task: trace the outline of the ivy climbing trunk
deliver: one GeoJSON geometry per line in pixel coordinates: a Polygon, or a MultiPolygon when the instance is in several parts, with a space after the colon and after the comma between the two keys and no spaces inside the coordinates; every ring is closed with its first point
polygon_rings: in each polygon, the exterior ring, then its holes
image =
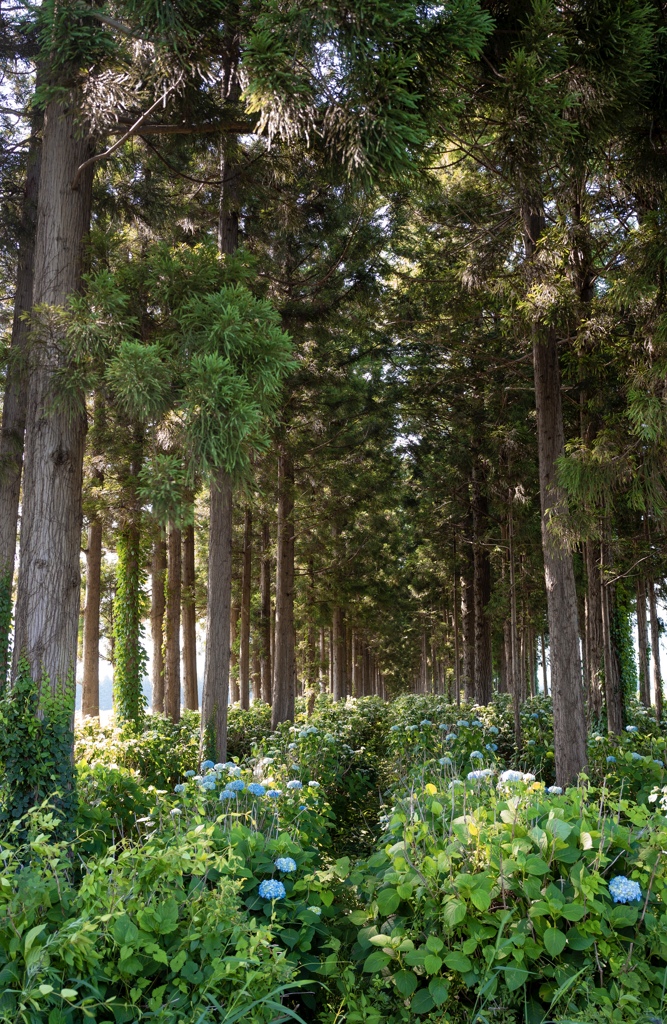
{"type": "Polygon", "coordinates": [[[114,600],[114,648],[115,654],[113,692],[115,714],[119,720],[139,723],[143,715],[145,705],[142,686],[146,663],[146,654],[142,644],[142,595],[143,573],[141,561],[141,540],[139,524],[132,522],[119,529],[117,541],[116,588],[114,600]]]}
{"type": "Polygon", "coordinates": [[[86,567],[86,587],[83,635],[83,664],[81,717],[99,717],[99,656],[102,546],[102,522],[96,518],[89,523],[87,534],[86,567]]]}
{"type": "Polygon", "coordinates": [[[184,705],[186,709],[196,711],[199,706],[198,691],[196,645],[195,567],[195,540],[194,525],[190,523],[182,532],[182,616],[184,695],[184,705]]]}
{"type": "Polygon", "coordinates": [[[252,571],[252,511],[247,505],[244,511],[244,531],[242,565],[240,631],[239,672],[239,695],[241,708],[249,709],[250,683],[250,623],[252,571]]]}
{"type": "Polygon", "coordinates": [[[650,578],[647,588],[648,592],[651,639],[651,653],[653,672],[654,699],[656,710],[656,716],[658,723],[662,723],[663,711],[663,699],[660,654],[659,641],[660,633],[654,581],[650,578]]]}
{"type": "Polygon", "coordinates": [[[294,467],[291,455],[285,447],[280,447],[278,461],[278,506],[276,572],[275,644],[272,704],[272,730],[283,721],[292,721],[294,717],[295,695],[294,679],[295,669],[294,634],[294,467]]]}
{"type": "Polygon", "coordinates": [[[26,418],[20,569],[18,578],[13,677],[17,674],[19,658],[26,658],[33,680],[49,679],[52,692],[73,682],[76,661],[80,595],[80,546],[82,515],[82,468],[87,420],[82,397],[78,407],[64,408],[53,404],[53,375],[64,366],[63,326],[45,307],[64,307],[69,295],[80,290],[82,282],[83,243],[89,227],[92,189],[92,166],[80,175],[77,189],[71,188],[79,167],[91,154],[91,144],[76,122],[75,90],[68,97],[50,100],[45,110],[34,266],[33,306],[44,307],[36,329],[41,343],[31,347],[35,355],[30,370],[26,418]]]}
{"type": "Polygon", "coordinates": [[[646,589],[646,581],[640,574],[636,581],[636,607],[638,642],[639,698],[643,705],[647,708],[651,706],[649,665],[648,658],[648,644],[646,602],[647,598],[646,589]]]}
{"type": "MultiPolygon", "coordinates": [[[[541,513],[541,529],[551,653],[551,667],[556,775],[558,784],[564,786],[574,781],[587,764],[586,729],[581,672],[576,588],[572,556],[561,532],[566,528],[569,514],[567,495],[557,479],[557,463],[564,453],[564,431],[561,398],[561,385],[557,336],[554,328],[538,321],[533,324],[532,340],[536,411],[541,513]]],[[[541,204],[524,207],[525,249],[528,260],[531,264],[545,223],[541,204]]]]}
{"type": "Polygon", "coordinates": [[[585,557],[587,581],[585,611],[586,616],[585,631],[588,700],[588,714],[591,722],[597,722],[601,716],[602,704],[604,650],[602,612],[602,593],[599,563],[599,546],[592,539],[585,542],[585,557]]]}
{"type": "Polygon", "coordinates": [[[156,714],[164,714],[165,710],[164,693],[165,689],[164,672],[164,620],[166,604],[165,597],[165,588],[167,565],[167,546],[162,530],[154,542],[151,567],[151,632],[153,656],[152,663],[152,711],[156,714]]]}
{"type": "Polygon", "coordinates": [[[332,656],[333,662],[332,685],[332,692],[334,701],[344,700],[346,695],[344,629],[344,616],[343,609],[337,605],[333,608],[332,621],[332,656]]]}
{"type": "Polygon", "coordinates": [[[173,522],[169,522],[167,533],[167,578],[166,601],[165,656],[165,713],[175,723],[180,722],[181,702],[180,625],[182,568],[181,559],[181,530],[173,522]]]}
{"type": "Polygon", "coordinates": [[[9,635],[11,627],[13,575],[16,551],[28,384],[27,362],[29,325],[25,316],[32,306],[36,226],[42,145],[41,140],[42,115],[34,114],[32,121],[19,233],[13,317],[9,356],[6,372],[0,433],[0,689],[4,685],[9,669],[9,635]]]}
{"type": "Polygon", "coordinates": [[[205,667],[201,722],[201,751],[219,762],[227,761],[227,717],[230,652],[230,623],[232,568],[232,486],[230,477],[224,470],[218,470],[211,484],[210,524],[209,529],[208,592],[205,667]]]}
{"type": "Polygon", "coordinates": [[[262,702],[271,704],[272,679],[271,664],[271,568],[269,523],[265,520],[262,524],[261,533],[260,590],[260,619],[259,623],[260,645],[260,669],[262,702]]]}

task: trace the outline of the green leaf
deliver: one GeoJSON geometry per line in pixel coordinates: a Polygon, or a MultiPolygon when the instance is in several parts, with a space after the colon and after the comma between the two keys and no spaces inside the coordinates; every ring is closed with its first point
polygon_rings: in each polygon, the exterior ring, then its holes
{"type": "Polygon", "coordinates": [[[387,916],[393,913],[398,907],[400,903],[400,897],[395,889],[389,888],[380,891],[377,896],[378,909],[381,915],[387,916]]]}
{"type": "Polygon", "coordinates": [[[609,920],[612,927],[620,929],[621,928],[631,927],[635,925],[638,917],[638,907],[629,905],[617,905],[612,910],[609,916],[609,920]]]}
{"type": "Polygon", "coordinates": [[[454,899],[444,904],[442,911],[442,915],[444,922],[449,928],[453,928],[465,919],[467,912],[466,904],[460,900],[454,899]]]}
{"type": "Polygon", "coordinates": [[[64,988],[60,990],[60,995],[62,998],[70,1001],[77,998],[78,994],[78,991],[70,988],[64,988]]]}
{"type": "Polygon", "coordinates": [[[24,945],[24,955],[29,952],[38,936],[43,932],[46,927],[46,924],[41,924],[30,929],[26,935],[24,945]]]}
{"type": "Polygon", "coordinates": [[[567,920],[575,922],[580,920],[587,914],[587,909],[582,904],[572,903],[564,906],[560,911],[560,915],[567,920]]]}
{"type": "Polygon", "coordinates": [[[452,970],[462,973],[466,973],[471,970],[472,965],[470,959],[462,953],[454,950],[445,957],[445,964],[452,970]]]}
{"type": "Polygon", "coordinates": [[[363,971],[369,973],[375,973],[380,971],[385,968],[391,959],[389,955],[380,950],[377,950],[369,955],[364,964],[363,971]]]}
{"type": "Polygon", "coordinates": [[[139,937],[139,931],[128,915],[123,915],[115,920],[111,928],[111,933],[114,939],[121,945],[129,945],[135,942],[139,937]]]}
{"type": "Polygon", "coordinates": [[[185,963],[187,958],[187,954],[185,950],[181,950],[176,956],[172,958],[169,965],[171,970],[175,973],[179,972],[185,963]]]}
{"type": "Polygon", "coordinates": [[[431,952],[438,953],[442,950],[444,946],[444,942],[438,937],[434,935],[430,935],[426,940],[426,946],[431,952]]]}
{"type": "Polygon", "coordinates": [[[394,981],[398,990],[403,997],[407,998],[411,996],[417,987],[417,977],[412,971],[402,970],[393,975],[394,981]]]}
{"type": "Polygon", "coordinates": [[[410,1006],[411,1011],[417,1014],[423,1014],[428,1012],[435,1007],[434,1001],[428,989],[424,988],[416,992],[412,999],[410,1006]]]}
{"type": "Polygon", "coordinates": [[[411,883],[403,883],[398,885],[396,890],[398,894],[401,899],[405,900],[409,899],[412,895],[413,887],[411,883]]]}
{"type": "Polygon", "coordinates": [[[570,835],[573,829],[572,825],[557,817],[552,817],[546,824],[546,830],[555,838],[565,841],[570,835]]]}
{"type": "Polygon", "coordinates": [[[594,944],[594,938],[590,936],[584,936],[575,928],[570,929],[567,934],[568,946],[575,951],[582,951],[589,948],[594,944]]]}
{"type": "Polygon", "coordinates": [[[481,911],[484,912],[489,909],[491,902],[490,894],[484,890],[480,889],[476,889],[471,892],[470,897],[471,901],[476,908],[481,911]]]}
{"type": "Polygon", "coordinates": [[[535,903],[530,907],[529,914],[530,919],[550,915],[551,911],[549,906],[545,901],[541,900],[535,903]]]}
{"type": "Polygon", "coordinates": [[[442,966],[442,959],[438,956],[434,954],[427,954],[424,959],[424,967],[428,975],[435,974],[439,972],[442,966]]]}
{"type": "Polygon", "coordinates": [[[429,992],[436,1006],[442,1005],[447,999],[449,991],[449,985],[444,979],[437,977],[439,978],[432,978],[428,985],[429,992]]]}
{"type": "Polygon", "coordinates": [[[566,936],[563,932],[556,928],[547,928],[543,936],[545,947],[550,955],[555,957],[560,955],[566,944],[566,936]]]}
{"type": "Polygon", "coordinates": [[[549,870],[548,864],[540,857],[536,855],[532,855],[526,858],[525,869],[530,875],[539,876],[546,874],[549,870]]]}
{"type": "Polygon", "coordinates": [[[525,968],[507,967],[504,972],[505,982],[509,991],[514,991],[526,983],[530,974],[528,972],[525,968]]]}

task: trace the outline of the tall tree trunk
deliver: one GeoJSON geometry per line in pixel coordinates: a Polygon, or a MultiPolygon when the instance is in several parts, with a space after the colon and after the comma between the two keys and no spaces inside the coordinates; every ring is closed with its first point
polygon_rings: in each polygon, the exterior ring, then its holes
{"type": "MultiPolygon", "coordinates": [[[[82,404],[78,410],[53,406],[53,375],[64,363],[63,329],[44,312],[39,330],[41,344],[35,345],[27,400],[20,566],[18,580],[13,675],[17,672],[19,658],[26,657],[32,677],[38,682],[47,677],[53,692],[74,680],[80,603],[80,563],[82,468],[87,419],[82,404]]],[[[71,187],[79,166],[91,155],[90,141],[79,131],[73,99],[51,99],[45,110],[34,266],[33,306],[63,307],[69,295],[81,289],[83,242],[89,227],[92,186],[92,166],[80,175],[77,189],[71,187]]]]}
{"type": "Polygon", "coordinates": [[[332,654],[333,670],[332,691],[334,701],[345,700],[345,656],[343,636],[343,609],[337,605],[333,608],[332,619],[332,654]]]}
{"type": "Polygon", "coordinates": [[[167,576],[165,647],[165,713],[175,723],[180,721],[181,702],[180,625],[182,568],[181,561],[181,530],[171,521],[167,533],[167,555],[168,559],[167,576]]]}
{"type": "Polygon", "coordinates": [[[648,582],[649,613],[651,637],[651,653],[653,672],[654,697],[656,710],[656,716],[658,723],[662,723],[663,700],[660,655],[659,640],[660,633],[654,582],[651,578],[648,582]]]}
{"type": "Polygon", "coordinates": [[[513,508],[514,491],[510,488],[508,506],[508,551],[510,594],[510,611],[509,634],[510,645],[508,667],[508,678],[512,697],[515,746],[519,752],[522,748],[521,699],[522,695],[520,675],[517,603],[516,574],[514,543],[513,508]]]}
{"type": "Polygon", "coordinates": [[[250,655],[250,618],[252,571],[252,511],[247,505],[244,511],[244,535],[242,561],[241,606],[240,650],[239,659],[239,679],[240,701],[241,708],[249,709],[250,655]]]}
{"type": "Polygon", "coordinates": [[[454,548],[453,600],[453,620],[454,642],[454,684],[456,696],[456,704],[460,704],[461,675],[460,652],[459,645],[460,641],[459,634],[459,599],[457,582],[458,578],[457,560],[456,553],[456,542],[454,548]]]}
{"type": "Polygon", "coordinates": [[[639,694],[640,700],[646,708],[651,707],[649,666],[648,659],[648,645],[646,603],[647,598],[646,589],[646,583],[644,576],[639,575],[636,582],[636,606],[638,641],[639,694]]]}
{"type": "Polygon", "coordinates": [[[603,671],[604,653],[602,611],[602,588],[599,563],[599,545],[589,539],[585,544],[585,554],[587,581],[586,604],[586,637],[588,678],[587,679],[589,714],[590,722],[599,721],[602,709],[603,671]]]}
{"type": "Polygon", "coordinates": [[[211,483],[209,537],[208,588],[205,673],[202,703],[200,751],[220,762],[227,760],[227,717],[230,652],[230,627],[232,560],[232,486],[230,476],[224,471],[219,469],[211,483]]]}
{"type": "Polygon", "coordinates": [[[152,662],[152,710],[154,714],[164,714],[165,708],[164,649],[163,650],[164,637],[163,632],[166,603],[165,598],[165,588],[167,565],[167,543],[161,530],[160,535],[154,540],[151,568],[151,633],[153,657],[152,662]]]}
{"type": "Polygon", "coordinates": [[[475,663],[475,614],[474,591],[474,572],[471,545],[466,551],[463,559],[461,595],[462,605],[463,657],[463,677],[464,697],[466,701],[472,701],[474,697],[475,663]]]}
{"type": "Polygon", "coordinates": [[[319,680],[321,692],[326,692],[326,672],[327,668],[326,661],[326,650],[325,631],[323,626],[320,626],[319,633],[319,680]]]}
{"type": "Polygon", "coordinates": [[[260,588],[260,622],[259,626],[261,650],[260,659],[261,689],[263,703],[271,704],[272,677],[271,664],[271,568],[269,523],[265,520],[262,524],[261,539],[260,588]]]}
{"type": "Polygon", "coordinates": [[[196,711],[199,707],[196,647],[195,560],[195,538],[194,525],[190,524],[183,529],[182,540],[182,620],[183,642],[184,704],[186,709],[196,711]]]}
{"type": "MultiPolygon", "coordinates": [[[[582,688],[576,589],[572,555],[557,532],[568,523],[567,495],[557,481],[557,463],[564,453],[564,431],[561,400],[561,386],[557,337],[554,328],[536,324],[533,329],[533,360],[536,404],[542,540],[551,652],[551,667],[556,775],[558,784],[564,786],[574,781],[587,764],[586,726],[582,688]]],[[[544,224],[543,210],[525,208],[526,256],[532,259],[544,224]]]]}
{"type": "Polygon", "coordinates": [[[295,654],[294,649],[294,466],[290,453],[284,447],[279,450],[278,467],[278,519],[277,526],[275,656],[274,661],[272,713],[272,730],[283,721],[293,721],[295,696],[294,687],[295,654]]]}
{"type": "Polygon", "coordinates": [[[485,543],[485,538],[488,522],[488,499],[481,489],[480,482],[475,479],[473,483],[474,583],[474,631],[475,651],[474,696],[477,704],[486,705],[492,700],[492,663],[491,624],[486,610],[491,597],[491,573],[489,553],[485,543]]]}
{"type": "Polygon", "coordinates": [[[541,647],[540,645],[543,685],[543,692],[545,696],[548,695],[547,659],[546,646],[546,638],[544,632],[542,632],[541,637],[541,647]]]}
{"type": "Polygon", "coordinates": [[[230,637],[229,690],[229,702],[233,704],[239,703],[240,699],[239,674],[239,662],[237,650],[237,642],[239,638],[239,623],[241,608],[239,601],[232,601],[231,609],[230,628],[230,637]]]}
{"type": "Polygon", "coordinates": [[[86,560],[86,592],[84,616],[82,700],[81,712],[83,717],[99,717],[99,660],[101,577],[102,551],[102,522],[98,519],[92,519],[88,528],[86,560]]]}
{"type": "Polygon", "coordinates": [[[607,717],[607,727],[609,735],[621,735],[623,728],[623,706],[620,673],[616,649],[614,642],[612,627],[614,614],[613,605],[613,591],[610,584],[602,584],[602,623],[604,654],[604,666],[605,698],[607,717]]]}
{"type": "Polygon", "coordinates": [[[27,162],[25,187],[20,221],[16,282],[10,351],[6,374],[0,433],[0,691],[4,685],[9,669],[9,635],[11,627],[12,589],[16,548],[28,386],[27,368],[29,325],[25,316],[32,309],[34,256],[42,146],[41,137],[42,117],[41,113],[33,115],[27,162]]]}

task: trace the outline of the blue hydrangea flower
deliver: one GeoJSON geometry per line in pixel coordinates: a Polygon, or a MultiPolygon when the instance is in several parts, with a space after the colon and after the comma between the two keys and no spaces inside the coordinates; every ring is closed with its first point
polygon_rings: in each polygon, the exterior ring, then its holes
{"type": "Polygon", "coordinates": [[[625,731],[629,733],[637,733],[638,731],[638,727],[633,725],[627,725],[625,731]]]}
{"type": "Polygon", "coordinates": [[[460,720],[456,723],[458,727],[468,727],[470,723],[466,720],[460,720]]]}
{"type": "Polygon", "coordinates": [[[471,760],[483,760],[483,755],[480,751],[476,750],[473,750],[470,754],[469,756],[471,760]]]}
{"type": "Polygon", "coordinates": [[[308,910],[318,916],[320,916],[322,912],[321,908],[318,906],[312,905],[307,908],[308,910]]]}
{"type": "Polygon", "coordinates": [[[485,779],[488,778],[494,774],[494,770],[490,768],[483,769],[479,769],[469,772],[467,776],[468,780],[474,781],[475,780],[485,779]]]}
{"type": "Polygon", "coordinates": [[[296,871],[297,867],[296,861],[290,857],[281,857],[276,859],[274,863],[276,868],[283,873],[290,873],[296,871]]]}
{"type": "Polygon", "coordinates": [[[449,727],[448,726],[448,725],[443,723],[438,725],[438,729],[442,731],[447,731],[449,727]]]}
{"type": "Polygon", "coordinates": [[[200,784],[201,791],[210,791],[216,789],[216,778],[211,776],[203,779],[200,784]]]}
{"type": "Polygon", "coordinates": [[[291,790],[299,790],[303,788],[303,783],[299,780],[290,780],[287,784],[287,788],[291,790]]]}
{"type": "Polygon", "coordinates": [[[275,900],[284,898],[286,895],[286,889],[282,882],[272,879],[261,881],[259,888],[259,896],[268,900],[275,900]]]}
{"type": "Polygon", "coordinates": [[[423,719],[420,723],[420,726],[426,727],[432,725],[431,721],[427,719],[423,719]]]}
{"type": "Polygon", "coordinates": [[[505,770],[499,777],[499,781],[502,783],[513,783],[523,781],[523,773],[515,770],[505,770]]]}
{"type": "Polygon", "coordinates": [[[174,788],[174,792],[177,793],[182,793],[186,791],[186,784],[177,784],[174,788]]]}
{"type": "Polygon", "coordinates": [[[282,791],[276,789],[272,789],[267,792],[267,796],[272,799],[276,799],[282,796],[282,791]]]}
{"type": "Polygon", "coordinates": [[[616,763],[616,759],[614,755],[611,755],[607,756],[606,761],[609,765],[610,764],[616,763]]]}
{"type": "Polygon", "coordinates": [[[235,798],[236,794],[232,791],[228,789],[224,789],[220,794],[219,799],[222,802],[235,798]]]}
{"type": "Polygon", "coordinates": [[[493,725],[489,727],[487,731],[491,734],[494,735],[498,735],[499,731],[498,728],[493,725]]]}
{"type": "Polygon", "coordinates": [[[493,743],[489,743],[485,745],[485,749],[490,752],[492,753],[496,752],[498,748],[497,744],[493,743]]]}
{"type": "Polygon", "coordinates": [[[194,777],[196,773],[194,770],[188,770],[184,773],[186,778],[190,778],[194,777]]]}
{"type": "Polygon", "coordinates": [[[642,893],[639,884],[635,881],[630,880],[625,876],[616,876],[610,880],[608,884],[609,892],[614,902],[624,904],[641,899],[642,893]]]}
{"type": "Polygon", "coordinates": [[[449,784],[449,788],[450,790],[456,787],[456,786],[460,786],[464,784],[463,783],[462,781],[458,779],[453,779],[449,784]]]}
{"type": "Polygon", "coordinates": [[[237,765],[233,763],[229,763],[226,767],[230,774],[235,777],[239,777],[241,774],[241,768],[237,765]]]}
{"type": "Polygon", "coordinates": [[[475,719],[471,722],[471,726],[476,727],[483,727],[483,723],[479,720],[475,719]]]}
{"type": "Polygon", "coordinates": [[[319,788],[320,784],[317,780],[311,780],[308,782],[308,786],[314,788],[319,788]]]}
{"type": "Polygon", "coordinates": [[[634,761],[640,760],[642,759],[642,755],[637,752],[632,752],[631,755],[631,759],[634,761]]]}
{"type": "Polygon", "coordinates": [[[215,766],[212,760],[206,759],[208,760],[203,761],[201,765],[201,772],[209,769],[213,769],[215,766]]]}
{"type": "Polygon", "coordinates": [[[664,762],[660,759],[653,759],[653,763],[656,764],[662,768],[664,767],[664,762]]]}
{"type": "Polygon", "coordinates": [[[532,713],[530,716],[531,719],[539,720],[539,714],[535,713],[532,713]]]}
{"type": "Polygon", "coordinates": [[[293,750],[297,749],[297,744],[294,742],[289,744],[287,749],[289,750],[293,750]]]}
{"type": "Polygon", "coordinates": [[[531,740],[528,740],[526,745],[531,746],[532,746],[536,745],[536,741],[533,739],[529,739],[531,740]]]}
{"type": "Polygon", "coordinates": [[[307,809],[307,805],[303,804],[301,806],[300,804],[299,810],[302,811],[307,809]]]}
{"type": "Polygon", "coordinates": [[[245,782],[240,779],[234,779],[227,784],[227,789],[234,792],[239,792],[245,790],[245,782]]]}
{"type": "Polygon", "coordinates": [[[220,771],[224,769],[225,765],[222,763],[217,763],[213,766],[216,771],[220,771]]]}
{"type": "Polygon", "coordinates": [[[456,740],[457,738],[457,734],[452,732],[451,734],[450,732],[446,738],[448,742],[452,742],[456,740]]]}
{"type": "Polygon", "coordinates": [[[252,795],[260,797],[266,794],[266,789],[263,785],[254,782],[247,785],[248,792],[252,795]]]}
{"type": "Polygon", "coordinates": [[[394,733],[400,731],[400,725],[393,725],[390,729],[390,731],[394,733]]]}
{"type": "Polygon", "coordinates": [[[444,757],[440,758],[438,763],[443,766],[451,766],[452,764],[452,760],[448,757],[444,757]]]}
{"type": "Polygon", "coordinates": [[[415,725],[409,725],[406,727],[406,731],[413,732],[417,730],[419,726],[415,725]]]}
{"type": "Polygon", "coordinates": [[[562,795],[563,791],[561,787],[553,785],[546,788],[546,792],[551,795],[562,795]]]}

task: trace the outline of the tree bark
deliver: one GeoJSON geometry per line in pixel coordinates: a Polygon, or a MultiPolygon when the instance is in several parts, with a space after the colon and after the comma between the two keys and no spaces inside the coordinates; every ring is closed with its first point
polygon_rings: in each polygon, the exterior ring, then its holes
{"type": "Polygon", "coordinates": [[[474,591],[474,572],[472,552],[472,547],[466,550],[463,560],[461,588],[463,647],[463,662],[462,681],[464,689],[464,699],[471,702],[474,698],[475,660],[475,614],[474,591]]]}
{"type": "Polygon", "coordinates": [[[181,530],[171,521],[168,526],[167,539],[167,557],[168,561],[167,572],[165,662],[165,713],[175,723],[180,722],[181,700],[180,626],[182,566],[181,561],[181,530]]]}
{"type": "Polygon", "coordinates": [[[639,699],[647,709],[651,706],[649,666],[646,603],[647,598],[646,589],[646,583],[644,576],[639,575],[636,582],[636,607],[638,639],[639,699]]]}
{"type": "Polygon", "coordinates": [[[249,709],[250,673],[250,618],[252,571],[252,511],[247,505],[244,512],[244,532],[241,593],[241,615],[239,673],[240,704],[243,709],[249,709]]]}
{"type": "Polygon", "coordinates": [[[475,649],[474,696],[477,704],[486,705],[492,700],[492,665],[491,624],[486,610],[491,597],[491,571],[489,553],[485,543],[485,536],[488,524],[488,499],[481,489],[480,482],[476,478],[473,483],[473,528],[474,538],[473,553],[474,569],[474,633],[475,649]]]}
{"type": "Polygon", "coordinates": [[[230,627],[232,560],[232,488],[230,476],[223,470],[218,470],[211,484],[210,501],[208,587],[205,674],[202,701],[201,730],[201,752],[213,753],[219,763],[227,760],[227,717],[230,652],[230,627]]]}
{"type": "Polygon", "coordinates": [[[10,351],[6,374],[0,433],[0,690],[4,685],[9,667],[9,635],[11,626],[12,588],[16,550],[28,385],[28,372],[27,368],[29,325],[25,317],[32,307],[36,227],[42,145],[40,133],[43,116],[35,114],[33,118],[27,161],[25,186],[19,236],[16,283],[10,351]]]}
{"type": "Polygon", "coordinates": [[[654,697],[656,712],[656,717],[659,724],[662,720],[663,702],[659,640],[660,633],[654,582],[651,578],[648,582],[649,613],[651,637],[651,653],[653,674],[654,697]]]}
{"type": "Polygon", "coordinates": [[[269,523],[265,520],[262,524],[261,539],[260,588],[260,623],[259,627],[261,648],[260,659],[261,689],[263,703],[270,704],[272,687],[271,654],[271,568],[269,523]]]}
{"type": "Polygon", "coordinates": [[[230,648],[229,681],[229,703],[234,704],[240,702],[239,671],[239,662],[237,650],[238,630],[241,609],[238,601],[232,601],[231,609],[230,628],[230,636],[229,640],[230,648]]]}
{"type": "Polygon", "coordinates": [[[595,722],[599,720],[602,710],[603,671],[604,653],[602,611],[602,589],[599,564],[599,546],[590,540],[585,543],[585,554],[587,581],[586,604],[586,629],[588,706],[590,722],[595,722]]]}
{"type": "Polygon", "coordinates": [[[510,594],[509,649],[508,672],[508,684],[512,695],[514,734],[517,751],[522,751],[521,701],[521,688],[519,658],[519,650],[517,604],[513,516],[513,503],[514,492],[510,490],[508,505],[508,551],[510,594]]]}
{"type": "Polygon", "coordinates": [[[196,648],[195,560],[195,541],[194,524],[185,527],[182,537],[182,610],[183,651],[184,705],[186,709],[196,711],[199,707],[196,648]]]}
{"type": "MultiPolygon", "coordinates": [[[[74,682],[80,602],[80,566],[82,471],[86,424],[83,396],[77,409],[53,405],[53,374],[64,365],[63,327],[46,311],[38,328],[41,344],[35,346],[27,400],[20,566],[18,580],[13,673],[17,672],[19,659],[25,657],[36,682],[48,677],[53,692],[74,682]]],[[[90,141],[79,133],[72,100],[53,99],[45,111],[34,267],[33,306],[62,307],[70,294],[80,290],[82,279],[83,240],[89,228],[92,185],[92,167],[82,174],[76,191],[71,185],[79,166],[91,155],[90,141]]]]}
{"type": "Polygon", "coordinates": [[[332,651],[333,667],[332,690],[334,701],[344,700],[346,695],[345,664],[345,653],[343,632],[344,626],[343,609],[338,605],[333,608],[332,619],[332,651]]]}
{"type": "MultiPolygon", "coordinates": [[[[567,495],[557,481],[557,461],[564,453],[564,431],[561,400],[561,385],[557,338],[554,328],[535,323],[533,330],[533,360],[536,404],[542,540],[550,640],[556,776],[559,785],[564,786],[574,781],[587,764],[586,726],[582,688],[576,589],[572,556],[559,530],[566,528],[568,517],[567,495]]],[[[527,208],[524,213],[527,258],[533,257],[544,225],[543,210],[527,208]]]]}
{"type": "Polygon", "coordinates": [[[161,530],[159,537],[154,541],[151,570],[151,634],[153,654],[152,663],[152,710],[154,714],[164,714],[165,710],[164,693],[165,689],[164,668],[163,632],[166,603],[165,598],[165,582],[167,567],[167,545],[161,530]]]}
{"type": "Polygon", "coordinates": [[[294,651],[294,467],[291,455],[283,448],[279,451],[278,466],[278,515],[277,532],[275,652],[273,681],[272,730],[282,721],[293,721],[295,700],[294,685],[295,656],[294,651]]]}
{"type": "Polygon", "coordinates": [[[82,717],[99,717],[99,659],[101,576],[102,550],[102,523],[97,519],[92,519],[88,528],[86,560],[86,592],[84,616],[83,654],[82,704],[81,709],[82,717]]]}
{"type": "Polygon", "coordinates": [[[602,623],[604,654],[604,666],[605,698],[607,717],[607,730],[610,735],[621,735],[623,728],[623,706],[620,674],[616,648],[614,643],[612,627],[613,619],[613,592],[610,584],[602,584],[602,623]]]}

